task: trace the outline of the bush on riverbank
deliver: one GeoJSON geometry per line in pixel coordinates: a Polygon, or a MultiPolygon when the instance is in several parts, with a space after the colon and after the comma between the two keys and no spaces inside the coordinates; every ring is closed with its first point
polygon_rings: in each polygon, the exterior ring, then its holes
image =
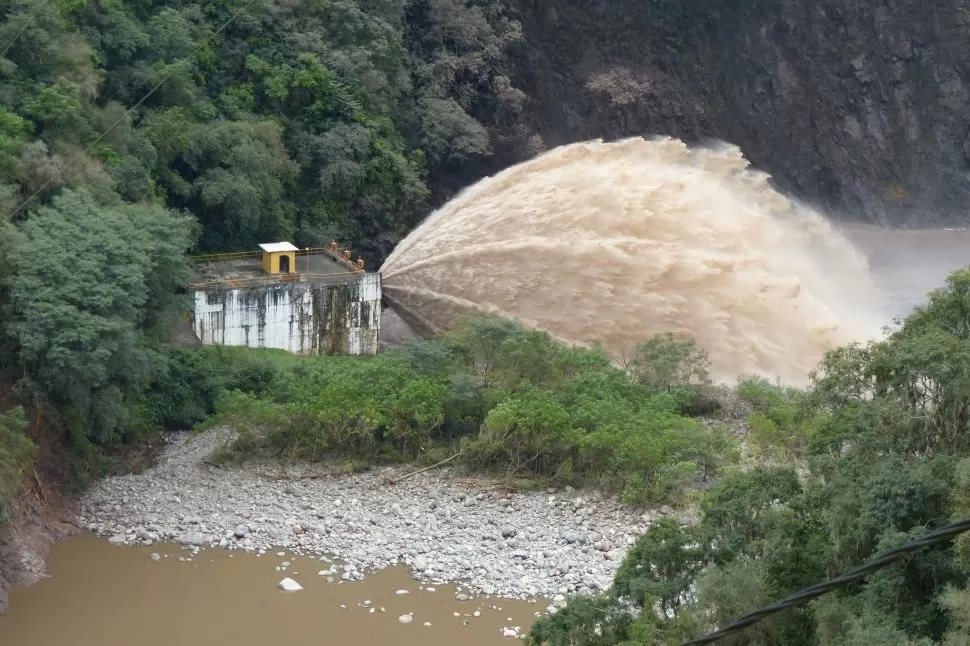
{"type": "Polygon", "coordinates": [[[696,375],[703,373],[703,355],[665,336],[644,344],[635,372],[617,369],[601,350],[566,347],[543,332],[527,330],[512,321],[473,315],[439,338],[415,343],[373,358],[347,357],[307,358],[284,368],[258,388],[233,387],[231,378],[215,401],[216,414],[205,425],[231,425],[240,436],[220,457],[241,460],[260,452],[308,460],[338,457],[367,461],[416,460],[430,463],[458,453],[464,466],[478,472],[535,478],[558,484],[594,483],[622,493],[631,502],[656,503],[676,495],[688,485],[717,472],[734,448],[723,433],[681,413],[692,402],[696,375]],[[663,357],[652,370],[645,357],[663,357]],[[683,356],[694,363],[685,369],[676,358],[683,356]],[[636,378],[648,373],[653,379],[636,378]]]}
{"type": "Polygon", "coordinates": [[[28,423],[22,407],[17,407],[0,414],[0,525],[5,523],[7,515],[7,506],[20,491],[23,475],[32,466],[37,448],[26,434],[28,423]]]}

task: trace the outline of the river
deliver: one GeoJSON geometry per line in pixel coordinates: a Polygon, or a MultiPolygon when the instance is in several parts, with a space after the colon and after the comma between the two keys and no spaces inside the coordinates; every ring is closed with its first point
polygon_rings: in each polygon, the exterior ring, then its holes
{"type": "Polygon", "coordinates": [[[460,643],[464,646],[488,646],[516,642],[502,635],[503,628],[518,626],[526,632],[543,604],[480,597],[461,603],[453,586],[437,586],[432,593],[412,579],[405,567],[390,568],[359,582],[328,582],[316,572],[327,565],[309,557],[265,555],[261,557],[215,549],[201,551],[192,561],[179,562],[179,557],[187,554],[180,546],[159,544],[149,547],[119,547],[85,533],[55,545],[48,564],[50,578],[27,588],[15,587],[11,594],[11,612],[0,619],[0,644],[19,646],[252,646],[275,644],[362,644],[406,646],[460,643]],[[285,594],[276,586],[285,575],[299,580],[304,590],[285,594]],[[282,575],[275,570],[284,560],[292,563],[282,575]],[[402,624],[398,617],[413,612],[411,624],[402,624]],[[150,554],[168,555],[155,562],[150,554]]]}
{"type": "Polygon", "coordinates": [[[941,286],[949,273],[970,264],[970,229],[890,230],[873,226],[847,224],[838,226],[858,249],[866,255],[869,261],[874,283],[885,293],[887,309],[886,314],[887,324],[892,317],[904,316],[925,300],[927,292],[941,286]]]}

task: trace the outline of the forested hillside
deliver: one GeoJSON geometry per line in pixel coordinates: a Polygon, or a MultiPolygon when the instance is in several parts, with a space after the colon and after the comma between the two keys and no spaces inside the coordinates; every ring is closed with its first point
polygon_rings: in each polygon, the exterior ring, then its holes
{"type": "Polygon", "coordinates": [[[455,186],[462,162],[511,147],[525,151],[530,135],[517,123],[524,97],[505,75],[507,47],[521,37],[520,25],[506,18],[496,2],[372,0],[280,4],[257,0],[222,3],[50,2],[30,0],[5,4],[0,44],[11,43],[2,57],[0,181],[4,186],[4,212],[19,217],[63,188],[86,188],[98,202],[155,202],[193,214],[200,225],[199,250],[247,249],[260,240],[288,238],[300,244],[338,238],[378,256],[427,212],[429,200],[439,199],[455,186]]]}
{"type": "MultiPolygon", "coordinates": [[[[0,4],[0,411],[19,403],[26,407],[43,455],[60,452],[65,436],[74,460],[42,459],[73,482],[105,469],[98,452],[150,431],[166,413],[146,404],[149,391],[167,386],[176,367],[163,345],[165,324],[179,312],[189,252],[251,249],[261,241],[287,239],[301,245],[320,245],[335,237],[376,263],[431,207],[463,183],[467,165],[539,145],[518,120],[525,99],[506,76],[506,49],[522,37],[519,25],[505,17],[496,2],[454,0],[350,0],[330,2],[109,2],[15,0],[0,4]]],[[[2,419],[0,497],[9,494],[35,451],[22,437],[28,421],[17,407],[2,419]]]]}

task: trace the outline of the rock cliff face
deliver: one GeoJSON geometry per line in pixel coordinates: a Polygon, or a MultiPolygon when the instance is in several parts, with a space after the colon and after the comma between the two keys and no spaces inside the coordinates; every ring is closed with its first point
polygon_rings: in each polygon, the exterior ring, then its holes
{"type": "Polygon", "coordinates": [[[756,166],[772,174],[782,189],[842,217],[898,225],[932,225],[969,221],[970,180],[970,4],[965,0],[944,0],[928,3],[911,0],[878,0],[862,3],[845,0],[601,0],[511,0],[514,16],[523,23],[526,39],[517,55],[516,83],[531,97],[531,115],[548,146],[596,137],[613,138],[635,135],[672,135],[695,141],[710,137],[737,143],[756,166]]]}

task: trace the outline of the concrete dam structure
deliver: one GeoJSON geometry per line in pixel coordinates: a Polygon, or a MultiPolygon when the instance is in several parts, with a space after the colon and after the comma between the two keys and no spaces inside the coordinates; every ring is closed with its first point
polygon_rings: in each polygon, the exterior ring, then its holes
{"type": "Polygon", "coordinates": [[[300,249],[287,242],[260,245],[261,251],[201,256],[196,259],[199,278],[190,288],[194,295],[194,307],[190,314],[192,329],[202,344],[275,348],[299,354],[377,354],[379,345],[381,313],[381,276],[377,273],[367,273],[361,260],[353,261],[348,250],[340,250],[335,242],[326,248],[300,249]]]}

